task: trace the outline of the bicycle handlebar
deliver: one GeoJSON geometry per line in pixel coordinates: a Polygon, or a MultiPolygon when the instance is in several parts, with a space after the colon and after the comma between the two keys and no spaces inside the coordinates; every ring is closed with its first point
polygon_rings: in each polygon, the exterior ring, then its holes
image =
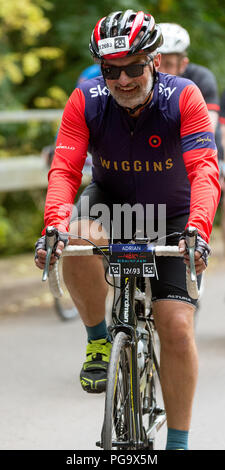
{"type": "MultiPolygon", "coordinates": [[[[58,259],[56,262],[52,270],[49,270],[49,264],[51,255],[56,239],[56,235],[57,231],[54,232],[54,227],[47,227],[46,232],[47,256],[42,280],[44,281],[49,277],[49,287],[51,292],[55,298],[62,297],[63,293],[60,282],[58,267],[58,259]]],[[[190,271],[186,268],[186,282],[188,294],[194,299],[198,299],[199,292],[198,291],[197,278],[195,268],[194,256],[197,231],[194,227],[190,227],[186,232],[186,239],[190,260],[190,271]]],[[[103,246],[95,247],[93,246],[69,245],[64,248],[62,252],[62,256],[91,256],[100,253],[101,249],[104,253],[109,253],[109,246],[103,246]]],[[[168,256],[183,257],[183,254],[179,250],[178,246],[152,246],[152,252],[157,256],[168,256]]]]}

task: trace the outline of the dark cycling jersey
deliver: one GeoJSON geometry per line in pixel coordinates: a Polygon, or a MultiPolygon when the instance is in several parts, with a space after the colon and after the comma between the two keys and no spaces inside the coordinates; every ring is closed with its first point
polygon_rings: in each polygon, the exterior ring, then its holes
{"type": "Polygon", "coordinates": [[[211,110],[219,112],[220,107],[219,104],[219,99],[216,78],[210,70],[203,66],[192,63],[189,63],[184,72],[182,76],[191,80],[199,87],[206,102],[208,110],[211,110]]]}
{"type": "Polygon", "coordinates": [[[137,120],[130,117],[125,109],[119,106],[110,94],[102,76],[84,82],[72,94],[65,108],[56,146],[56,151],[49,175],[49,184],[45,209],[45,225],[56,225],[62,230],[68,230],[71,211],[76,193],[81,183],[82,171],[88,148],[93,158],[93,180],[117,202],[134,204],[138,203],[155,205],[155,215],[158,209],[158,204],[166,204],[167,217],[170,218],[190,213],[188,224],[196,227],[207,242],[211,232],[214,215],[219,201],[220,191],[218,176],[217,154],[213,131],[205,103],[198,88],[189,80],[166,74],[158,73],[152,100],[143,110],[137,120]]]}
{"type": "MultiPolygon", "coordinates": [[[[191,80],[199,87],[206,102],[208,110],[219,112],[220,108],[218,89],[216,79],[213,73],[207,68],[203,66],[192,63],[189,63],[182,76],[191,80]]],[[[218,159],[222,161],[224,157],[223,152],[223,148],[221,138],[221,132],[219,122],[215,132],[215,139],[217,147],[218,153],[218,159]]]]}
{"type": "Polygon", "coordinates": [[[221,124],[225,125],[225,89],[224,92],[222,94],[220,104],[220,115],[219,119],[221,124]]]}

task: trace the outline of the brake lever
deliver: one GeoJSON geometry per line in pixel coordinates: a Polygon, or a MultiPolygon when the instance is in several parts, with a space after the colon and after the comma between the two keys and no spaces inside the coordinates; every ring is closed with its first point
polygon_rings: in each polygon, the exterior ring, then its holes
{"type": "Polygon", "coordinates": [[[42,281],[46,281],[49,275],[49,269],[50,261],[54,246],[57,239],[57,230],[56,228],[52,226],[48,226],[46,229],[46,249],[47,251],[45,265],[42,278],[42,281]]]}
{"type": "Polygon", "coordinates": [[[190,275],[192,283],[197,281],[197,277],[195,267],[195,254],[196,240],[198,232],[196,228],[189,226],[185,232],[186,237],[185,238],[188,250],[190,262],[190,275]]]}

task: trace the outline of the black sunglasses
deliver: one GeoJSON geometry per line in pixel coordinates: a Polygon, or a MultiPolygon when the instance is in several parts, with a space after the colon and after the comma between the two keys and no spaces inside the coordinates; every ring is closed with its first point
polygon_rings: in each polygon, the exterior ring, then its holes
{"type": "Polygon", "coordinates": [[[144,67],[148,65],[152,60],[153,59],[148,59],[150,60],[144,63],[133,63],[129,65],[125,66],[104,65],[101,65],[102,74],[104,78],[104,79],[115,80],[119,78],[122,71],[125,71],[126,75],[131,78],[138,77],[144,74],[144,67]]]}

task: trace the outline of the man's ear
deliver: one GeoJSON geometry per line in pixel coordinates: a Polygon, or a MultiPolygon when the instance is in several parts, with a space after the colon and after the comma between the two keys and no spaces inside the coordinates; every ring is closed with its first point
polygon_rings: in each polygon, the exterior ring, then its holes
{"type": "Polygon", "coordinates": [[[153,61],[156,71],[159,69],[161,62],[161,54],[159,53],[154,57],[153,61]]]}
{"type": "Polygon", "coordinates": [[[179,74],[182,75],[184,73],[189,62],[189,58],[185,56],[185,57],[182,58],[179,65],[179,74]]]}

